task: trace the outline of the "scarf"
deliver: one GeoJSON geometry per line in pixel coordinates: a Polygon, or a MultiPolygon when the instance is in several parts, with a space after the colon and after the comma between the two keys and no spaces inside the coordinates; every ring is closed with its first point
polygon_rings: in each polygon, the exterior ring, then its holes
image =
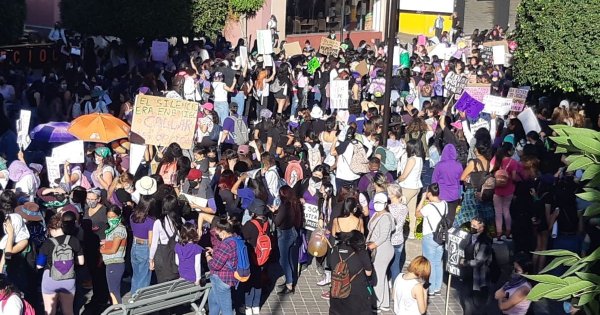
{"type": "Polygon", "coordinates": [[[510,279],[510,280],[505,283],[503,287],[504,290],[506,291],[510,289],[516,288],[520,286],[526,282],[527,280],[528,279],[519,274],[513,274],[510,279]]]}
{"type": "Polygon", "coordinates": [[[114,218],[108,219],[108,227],[105,231],[105,234],[108,235],[111,233],[120,225],[121,221],[121,216],[119,216],[114,218]]]}

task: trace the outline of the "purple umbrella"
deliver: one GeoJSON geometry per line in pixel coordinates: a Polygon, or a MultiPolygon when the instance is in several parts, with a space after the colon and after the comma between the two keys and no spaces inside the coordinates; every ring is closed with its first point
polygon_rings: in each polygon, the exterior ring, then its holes
{"type": "Polygon", "coordinates": [[[70,122],[50,122],[45,124],[41,124],[35,127],[30,133],[30,137],[34,140],[43,142],[56,143],[67,143],[78,139],[67,131],[70,126],[70,122]]]}

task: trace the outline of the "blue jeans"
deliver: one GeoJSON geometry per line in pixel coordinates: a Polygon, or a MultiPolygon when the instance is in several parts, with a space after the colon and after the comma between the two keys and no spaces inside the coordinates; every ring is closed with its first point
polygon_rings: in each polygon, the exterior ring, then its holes
{"type": "Polygon", "coordinates": [[[394,256],[390,266],[390,273],[391,277],[390,278],[392,282],[393,283],[396,278],[401,272],[406,259],[404,248],[404,243],[400,245],[394,245],[394,256]]]}
{"type": "Polygon", "coordinates": [[[233,309],[232,302],[231,287],[227,284],[222,281],[219,277],[215,275],[211,275],[210,279],[212,287],[209,293],[208,299],[209,307],[209,315],[234,315],[233,309]]]}
{"type": "Polygon", "coordinates": [[[219,117],[220,121],[220,125],[223,126],[224,122],[224,121],[229,115],[229,106],[228,102],[215,102],[214,105],[214,109],[217,113],[219,117]]]}
{"type": "Polygon", "coordinates": [[[299,99],[297,94],[294,94],[292,99],[291,110],[291,115],[292,117],[296,116],[297,111],[299,103],[299,99]]]}
{"type": "Polygon", "coordinates": [[[232,103],[234,102],[238,104],[238,108],[237,113],[239,116],[243,116],[244,115],[245,103],[245,97],[243,92],[241,91],[239,91],[235,96],[231,97],[231,101],[232,103]]]}
{"type": "Polygon", "coordinates": [[[294,228],[290,228],[292,229],[282,230],[278,229],[278,246],[280,253],[279,262],[284,272],[286,284],[293,284],[295,279],[294,275],[294,271],[298,262],[298,252],[294,249],[296,248],[295,244],[298,237],[298,231],[294,228]]]}
{"type": "Polygon", "coordinates": [[[431,285],[428,292],[440,291],[441,289],[443,273],[442,256],[443,256],[444,248],[433,240],[433,234],[423,235],[423,239],[422,246],[423,256],[428,259],[431,265],[431,272],[430,281],[431,285]]]}
{"type": "Polygon", "coordinates": [[[260,302],[261,298],[262,290],[261,288],[256,288],[252,287],[248,290],[250,291],[245,292],[245,307],[250,307],[248,308],[255,307],[260,307],[260,302]]]}
{"type": "Polygon", "coordinates": [[[132,276],[131,285],[131,294],[135,293],[138,289],[146,287],[150,285],[151,279],[151,271],[149,268],[149,246],[146,244],[138,244],[134,242],[131,249],[131,263],[133,272],[132,276]]]}

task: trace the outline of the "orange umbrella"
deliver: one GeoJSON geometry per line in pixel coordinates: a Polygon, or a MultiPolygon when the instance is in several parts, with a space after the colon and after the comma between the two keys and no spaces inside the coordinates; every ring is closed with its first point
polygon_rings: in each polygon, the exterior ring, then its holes
{"type": "Polygon", "coordinates": [[[130,130],[130,126],[121,120],[109,114],[95,113],[81,116],[72,121],[71,125],[68,130],[73,135],[79,139],[84,141],[93,142],[108,143],[115,140],[128,137],[130,130]]]}

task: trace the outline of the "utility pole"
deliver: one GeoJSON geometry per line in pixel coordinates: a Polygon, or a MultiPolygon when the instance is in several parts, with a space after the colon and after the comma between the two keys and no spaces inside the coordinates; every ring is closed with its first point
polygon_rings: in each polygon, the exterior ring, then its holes
{"type": "Polygon", "coordinates": [[[344,29],[345,25],[344,25],[346,21],[345,20],[345,12],[346,0],[344,0],[342,1],[341,14],[340,33],[340,37],[339,41],[342,42],[344,41],[344,29]]]}
{"type": "Polygon", "coordinates": [[[393,69],[393,62],[394,51],[396,44],[396,37],[398,30],[398,26],[399,0],[391,0],[388,4],[388,25],[387,51],[386,78],[386,85],[384,97],[383,127],[382,141],[384,146],[387,146],[388,133],[391,114],[390,102],[391,96],[391,88],[393,69]]]}

